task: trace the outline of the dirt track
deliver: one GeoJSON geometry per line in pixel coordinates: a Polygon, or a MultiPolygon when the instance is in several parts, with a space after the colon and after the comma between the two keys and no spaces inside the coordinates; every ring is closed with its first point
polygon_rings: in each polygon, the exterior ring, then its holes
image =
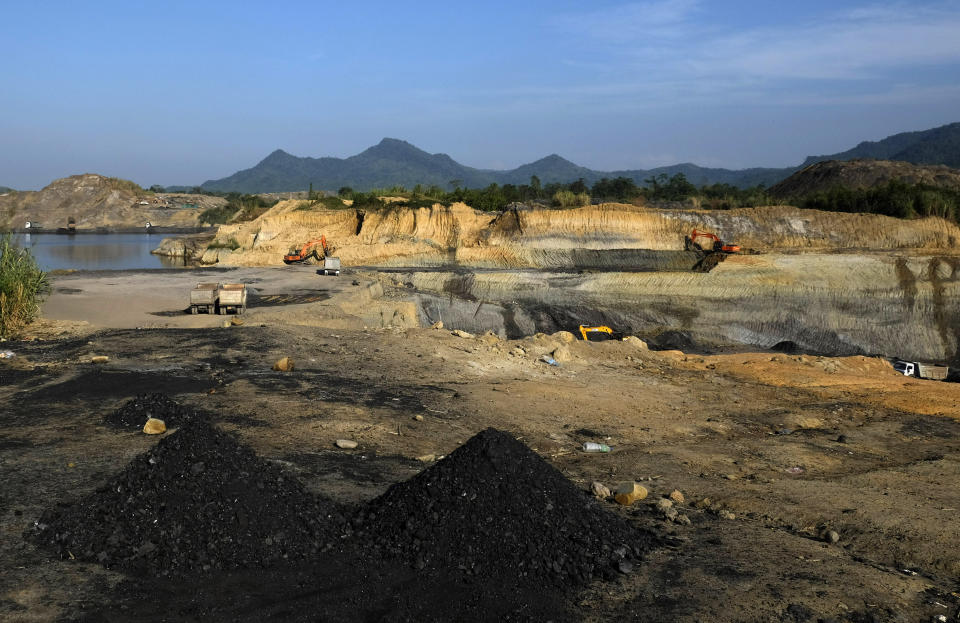
{"type": "MultiPolygon", "coordinates": [[[[928,621],[936,615],[957,616],[960,573],[960,494],[955,486],[960,470],[960,385],[905,379],[880,360],[860,357],[836,359],[766,353],[695,356],[646,350],[630,343],[570,343],[571,359],[554,368],[537,360],[563,342],[545,336],[507,342],[491,336],[463,340],[442,329],[362,329],[333,314],[332,302],[294,299],[247,313],[244,326],[220,327],[223,317],[149,316],[172,328],[110,329],[87,335],[88,327],[64,322],[44,330],[71,329],[57,340],[4,344],[19,356],[0,362],[0,476],[5,485],[0,503],[0,562],[7,571],[0,582],[0,618],[15,620],[75,619],[142,620],[257,620],[278,612],[279,600],[301,605],[344,599],[351,589],[330,584],[329,570],[297,570],[241,577],[208,577],[185,588],[161,583],[115,588],[123,576],[94,564],[58,559],[24,541],[20,535],[47,507],[93,490],[155,443],[155,438],[104,427],[99,420],[138,393],[160,391],[215,414],[218,425],[301,478],[308,488],[349,504],[367,501],[424,468],[415,457],[446,454],[489,425],[512,432],[580,486],[640,479],[652,494],[628,510],[609,503],[610,510],[663,537],[665,543],[627,577],[594,584],[562,606],[571,618],[661,621],[928,621]],[[654,504],[675,489],[683,491],[689,526],[665,519],[654,504]],[[593,440],[616,446],[610,455],[582,454],[578,444],[593,440]],[[296,360],[293,373],[274,372],[269,368],[282,355],[296,360]],[[332,445],[337,438],[356,439],[358,450],[339,450],[332,445]],[[339,328],[304,326],[312,315],[339,328]],[[109,355],[107,364],[89,364],[91,355],[109,355]],[[826,542],[830,529],[840,536],[836,544],[826,542]],[[304,586],[293,593],[290,573],[304,586]]],[[[376,601],[384,619],[402,616],[389,605],[431,583],[407,574],[380,581],[393,598],[376,601]]],[[[453,594],[479,600],[484,587],[457,585],[453,594]]],[[[156,312],[176,311],[176,304],[147,303],[156,312]]],[[[92,277],[101,285],[136,274],[92,277]]],[[[57,287],[76,287],[78,276],[57,282],[57,287]]],[[[336,288],[364,289],[343,278],[336,288]]]]}

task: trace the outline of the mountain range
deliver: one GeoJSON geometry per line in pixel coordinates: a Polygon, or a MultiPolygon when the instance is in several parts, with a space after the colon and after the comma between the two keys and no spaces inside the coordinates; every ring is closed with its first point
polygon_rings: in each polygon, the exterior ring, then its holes
{"type": "Polygon", "coordinates": [[[702,167],[689,163],[646,169],[610,171],[599,171],[580,166],[556,154],[510,170],[480,169],[462,165],[444,153],[430,154],[403,140],[385,138],[378,144],[348,158],[320,157],[298,157],[278,149],[251,168],[242,170],[224,178],[203,183],[201,188],[210,191],[253,193],[305,190],[312,185],[314,189],[335,190],[346,185],[356,190],[396,186],[437,185],[449,190],[455,182],[464,187],[477,188],[492,184],[527,184],[535,174],[543,184],[554,182],[567,183],[582,178],[589,184],[603,178],[627,177],[642,185],[645,179],[662,174],[672,176],[681,172],[695,185],[725,183],[741,187],[774,184],[807,166],[828,160],[848,160],[864,158],[905,161],[916,164],[939,164],[960,168],[960,122],[922,131],[897,134],[876,142],[866,141],[847,151],[832,155],[810,156],[800,166],[783,168],[754,168],[738,170],[702,167]]]}

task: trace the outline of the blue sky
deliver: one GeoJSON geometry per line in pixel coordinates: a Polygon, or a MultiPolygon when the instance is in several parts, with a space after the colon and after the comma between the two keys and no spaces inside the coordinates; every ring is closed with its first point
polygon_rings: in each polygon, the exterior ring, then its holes
{"type": "Polygon", "coordinates": [[[73,173],[94,172],[131,179],[141,184],[195,184],[251,166],[278,147],[299,156],[350,156],[389,135],[478,168],[509,168],[554,153],[595,169],[645,168],[681,162],[732,168],[797,165],[805,156],[844,150],[863,140],[960,121],[960,0],[937,2],[727,2],[699,0],[482,2],[278,2],[75,2],[7,3],[0,23],[0,184],[28,190],[73,173]]]}

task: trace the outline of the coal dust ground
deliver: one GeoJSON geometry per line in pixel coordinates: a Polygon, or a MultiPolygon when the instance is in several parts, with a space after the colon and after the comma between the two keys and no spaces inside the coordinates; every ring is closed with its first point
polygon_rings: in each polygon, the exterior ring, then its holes
{"type": "Polygon", "coordinates": [[[545,335],[510,341],[482,335],[467,339],[431,329],[365,330],[250,325],[230,328],[107,330],[76,337],[4,343],[16,356],[0,363],[0,619],[14,621],[447,621],[454,620],[915,622],[960,612],[960,492],[960,397],[954,384],[905,379],[871,358],[836,359],[779,353],[697,355],[648,350],[627,342],[569,342],[545,335]],[[651,494],[630,507],[588,498],[591,482],[639,481],[651,494]],[[149,414],[177,424],[159,438],[139,432],[149,414]],[[578,448],[586,440],[614,446],[610,454],[585,454],[578,448]],[[562,344],[568,349],[560,368],[541,362],[562,344]],[[297,363],[292,373],[271,369],[285,355],[297,363]],[[336,448],[337,438],[357,441],[353,451],[336,448]]]}

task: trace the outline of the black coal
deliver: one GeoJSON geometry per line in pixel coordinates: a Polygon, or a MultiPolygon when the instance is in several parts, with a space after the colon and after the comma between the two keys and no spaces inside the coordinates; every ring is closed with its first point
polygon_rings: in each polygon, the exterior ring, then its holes
{"type": "Polygon", "coordinates": [[[149,418],[156,418],[164,421],[168,429],[180,426],[186,422],[201,418],[202,414],[192,408],[184,406],[169,398],[166,394],[160,393],[151,394],[141,394],[130,400],[113,412],[104,417],[104,423],[112,427],[136,430],[142,429],[149,418]]]}
{"type": "Polygon", "coordinates": [[[210,570],[261,567],[286,561],[314,557],[340,535],[341,513],[336,504],[307,492],[300,483],[275,465],[257,457],[252,450],[202,420],[186,421],[175,433],[161,440],[152,450],[134,459],[127,468],[102,488],[72,504],[45,512],[28,533],[28,538],[53,549],[63,556],[164,576],[210,570]]]}
{"type": "Polygon", "coordinates": [[[625,571],[651,547],[653,539],[589,497],[534,452],[510,435],[492,428],[479,433],[445,459],[406,482],[396,484],[354,516],[353,525],[363,540],[379,547],[388,556],[399,557],[418,568],[458,570],[469,576],[512,578],[518,582],[575,586],[599,577],[609,579],[625,571]]]}

